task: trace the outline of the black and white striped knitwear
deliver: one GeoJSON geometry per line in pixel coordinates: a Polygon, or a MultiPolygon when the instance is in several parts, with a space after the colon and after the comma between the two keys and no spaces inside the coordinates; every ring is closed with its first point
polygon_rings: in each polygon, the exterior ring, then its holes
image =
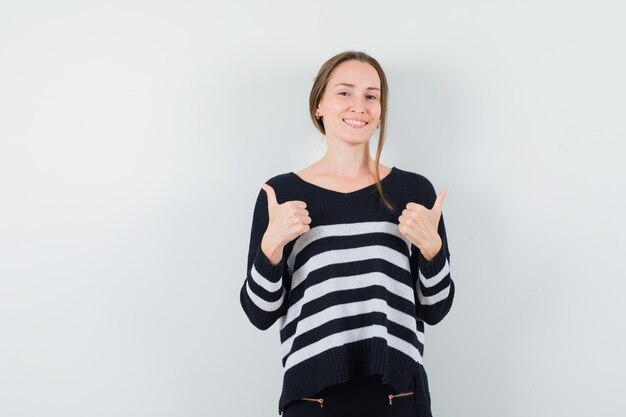
{"type": "Polygon", "coordinates": [[[259,329],[266,330],[278,320],[284,376],[278,410],[280,415],[288,403],[301,397],[310,396],[329,386],[358,377],[379,374],[383,382],[394,386],[399,392],[415,379],[421,390],[415,397],[421,415],[430,416],[430,394],[423,364],[424,344],[424,324],[435,325],[447,315],[453,302],[455,288],[450,273],[450,258],[443,214],[437,226],[443,246],[433,259],[427,261],[416,246],[400,233],[397,219],[410,201],[431,209],[437,197],[434,187],[424,175],[394,167],[381,181],[384,193],[394,206],[393,212],[386,208],[381,201],[375,184],[347,193],[327,189],[304,180],[293,172],[279,174],[265,182],[274,188],[278,203],[294,200],[304,201],[312,221],[309,230],[284,246],[282,260],[276,265],[272,264],[259,246],[268,225],[267,193],[260,189],[253,212],[246,276],[240,292],[241,305],[250,322],[259,329]]]}

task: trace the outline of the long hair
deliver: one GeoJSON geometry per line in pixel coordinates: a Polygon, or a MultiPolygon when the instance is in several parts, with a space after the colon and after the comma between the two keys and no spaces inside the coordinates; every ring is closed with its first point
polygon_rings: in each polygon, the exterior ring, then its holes
{"type": "Polygon", "coordinates": [[[309,99],[310,115],[314,125],[318,131],[325,135],[325,127],[321,118],[318,120],[315,116],[318,104],[323,96],[329,79],[334,69],[340,64],[349,60],[355,60],[367,63],[373,66],[379,75],[381,87],[380,98],[381,114],[380,119],[379,136],[375,160],[376,164],[375,169],[376,186],[380,197],[385,206],[390,210],[394,209],[393,205],[384,195],[381,183],[379,171],[379,162],[385,138],[385,133],[388,93],[388,86],[385,74],[380,64],[372,57],[365,52],[349,50],[340,53],[330,58],[322,65],[315,78],[310,93],[309,99]]]}

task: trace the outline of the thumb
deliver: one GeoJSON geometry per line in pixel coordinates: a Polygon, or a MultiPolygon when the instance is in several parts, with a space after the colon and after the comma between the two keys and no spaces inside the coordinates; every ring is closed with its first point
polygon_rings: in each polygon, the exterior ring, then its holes
{"type": "Polygon", "coordinates": [[[265,183],[261,186],[264,189],[267,195],[268,207],[268,209],[277,205],[278,205],[274,189],[269,185],[265,183]]]}
{"type": "Polygon", "coordinates": [[[439,216],[441,214],[443,203],[446,196],[448,192],[447,188],[445,189],[439,193],[433,206],[432,211],[436,212],[439,216]]]}

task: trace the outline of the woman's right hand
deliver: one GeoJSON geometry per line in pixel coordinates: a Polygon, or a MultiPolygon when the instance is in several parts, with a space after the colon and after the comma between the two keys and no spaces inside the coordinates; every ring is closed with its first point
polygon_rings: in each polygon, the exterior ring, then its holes
{"type": "Polygon", "coordinates": [[[298,200],[287,201],[281,204],[277,202],[276,196],[273,188],[267,184],[263,184],[262,187],[267,194],[269,223],[261,243],[261,248],[270,261],[274,264],[278,264],[282,259],[283,248],[291,241],[309,230],[311,221],[305,202],[298,200]]]}

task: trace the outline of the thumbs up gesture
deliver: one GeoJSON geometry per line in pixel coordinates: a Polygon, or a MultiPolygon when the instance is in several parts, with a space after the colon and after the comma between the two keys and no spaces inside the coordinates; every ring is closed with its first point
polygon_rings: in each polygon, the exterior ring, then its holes
{"type": "Polygon", "coordinates": [[[449,189],[445,189],[437,195],[437,198],[431,210],[422,205],[413,202],[409,202],[399,218],[399,231],[412,243],[419,248],[424,258],[428,261],[432,260],[441,248],[442,243],[441,238],[438,233],[438,225],[441,215],[443,203],[449,189]]]}
{"type": "Polygon", "coordinates": [[[276,197],[274,189],[268,184],[263,184],[262,187],[267,194],[268,208],[268,226],[262,240],[261,246],[267,257],[274,263],[278,263],[282,256],[282,248],[295,238],[310,230],[311,219],[304,201],[297,200],[287,201],[281,204],[278,203],[276,197]]]}

